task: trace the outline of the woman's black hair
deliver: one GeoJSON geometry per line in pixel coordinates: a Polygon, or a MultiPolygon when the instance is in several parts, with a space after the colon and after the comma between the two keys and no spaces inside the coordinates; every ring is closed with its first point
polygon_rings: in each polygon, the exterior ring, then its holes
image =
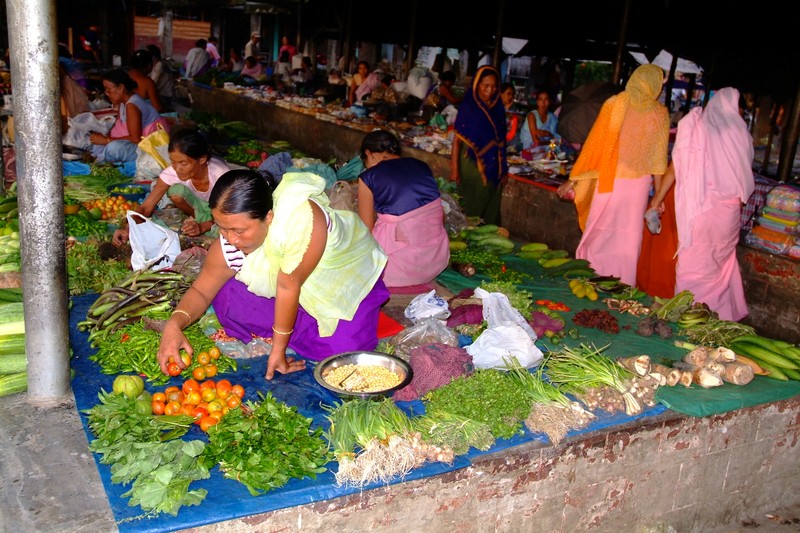
{"type": "Polygon", "coordinates": [[[264,220],[273,206],[273,200],[272,195],[275,188],[275,181],[269,173],[261,173],[248,169],[235,169],[225,173],[216,181],[209,198],[209,207],[230,215],[239,214],[246,214],[252,219],[264,220]]]}
{"type": "Polygon", "coordinates": [[[129,92],[134,92],[138,86],[137,82],[133,80],[125,70],[121,69],[114,69],[102,74],[101,78],[114,84],[115,85],[124,85],[129,92]]]}
{"type": "Polygon", "coordinates": [[[205,157],[210,158],[211,154],[210,147],[205,137],[199,130],[192,128],[184,128],[171,133],[168,149],[169,152],[177,151],[195,160],[205,157]]]}
{"type": "Polygon", "coordinates": [[[439,80],[443,82],[444,81],[453,81],[453,83],[456,79],[455,73],[452,71],[443,71],[439,76],[439,80]]]}
{"type": "Polygon", "coordinates": [[[374,130],[366,135],[362,141],[360,152],[362,160],[366,157],[366,150],[375,153],[382,153],[384,152],[400,156],[402,148],[397,138],[391,132],[384,130],[374,130]]]}
{"type": "Polygon", "coordinates": [[[150,53],[154,60],[155,59],[159,60],[162,58],[160,49],[157,45],[151,44],[147,44],[146,48],[150,53]]]}
{"type": "Polygon", "coordinates": [[[131,57],[130,62],[131,67],[134,69],[145,72],[152,67],[152,55],[149,51],[144,49],[136,50],[131,57]]]}

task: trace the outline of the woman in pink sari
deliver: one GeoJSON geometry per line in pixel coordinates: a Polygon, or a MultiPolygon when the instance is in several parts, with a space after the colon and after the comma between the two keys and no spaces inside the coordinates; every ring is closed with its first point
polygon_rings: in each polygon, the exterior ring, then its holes
{"type": "Polygon", "coordinates": [[[573,189],[579,223],[583,233],[576,251],[576,258],[587,259],[598,274],[619,277],[623,283],[635,286],[644,225],[644,214],[647,207],[649,192],[654,179],[657,187],[666,169],[669,131],[669,116],[665,106],[657,101],[661,90],[664,72],[656,65],[648,64],[639,66],[632,74],[624,91],[606,100],[584,144],[568,181],[559,188],[559,196],[564,197],[573,189]]]}
{"type": "Polygon", "coordinates": [[[444,212],[439,190],[430,168],[426,163],[410,157],[401,157],[401,145],[395,136],[388,131],[376,130],[366,135],[361,145],[361,156],[367,169],[359,176],[358,189],[358,211],[360,217],[388,257],[383,279],[388,287],[418,285],[430,282],[447,267],[449,260],[449,240],[444,227],[444,212]]]}
{"type": "Polygon", "coordinates": [[[674,180],[675,186],[675,206],[678,235],[678,243],[675,293],[689,289],[697,302],[702,302],[718,313],[720,319],[736,321],[745,318],[748,314],[736,252],[740,231],[740,214],[743,203],[747,202],[754,189],[752,165],[754,153],[752,138],[743,119],[738,89],[724,88],[715,92],[704,110],[696,106],[679,122],[673,153],[672,172],[668,172],[650,205],[656,209],[674,180]]]}

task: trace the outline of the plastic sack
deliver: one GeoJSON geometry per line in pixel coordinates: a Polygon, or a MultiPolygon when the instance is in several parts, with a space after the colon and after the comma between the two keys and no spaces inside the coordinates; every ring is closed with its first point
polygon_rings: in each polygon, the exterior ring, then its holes
{"type": "Polygon", "coordinates": [[[512,358],[517,360],[519,364],[525,368],[530,368],[539,364],[543,358],[542,352],[534,344],[533,340],[525,329],[511,321],[504,324],[495,326],[485,330],[473,343],[464,348],[472,356],[475,368],[482,369],[493,368],[503,370],[508,369],[508,364],[512,358]]]}
{"type": "Polygon", "coordinates": [[[157,224],[148,218],[134,211],[129,210],[126,215],[129,229],[129,239],[132,251],[131,260],[131,265],[134,270],[148,269],[153,270],[159,270],[171,267],[181,251],[178,233],[170,229],[157,224]]]}
{"type": "Polygon", "coordinates": [[[450,315],[449,306],[447,302],[436,294],[435,288],[428,293],[416,296],[409,304],[404,312],[405,317],[414,322],[426,318],[447,319],[450,315]]]}
{"type": "Polygon", "coordinates": [[[138,149],[154,158],[163,171],[169,164],[168,146],[170,141],[169,134],[160,123],[158,129],[145,137],[138,143],[138,149]]]}
{"type": "MultiPolygon", "coordinates": [[[[216,345],[224,355],[237,359],[247,359],[270,355],[272,347],[273,346],[261,337],[255,337],[247,344],[239,340],[231,341],[216,341],[216,345]]],[[[290,357],[296,357],[297,353],[288,347],[285,354],[290,357]]]]}
{"type": "Polygon", "coordinates": [[[529,336],[532,341],[535,341],[538,337],[528,322],[517,309],[512,306],[505,294],[498,292],[490,293],[479,287],[474,290],[474,296],[483,300],[483,315],[489,329],[502,325],[515,324],[522,328],[529,336]]]}
{"type": "Polygon", "coordinates": [[[444,344],[449,346],[458,347],[458,335],[439,320],[434,318],[427,318],[421,320],[397,333],[393,339],[392,343],[396,349],[394,354],[408,361],[413,350],[421,346],[425,346],[431,344],[444,344]]]}
{"type": "Polygon", "coordinates": [[[337,210],[342,210],[357,211],[358,199],[358,183],[355,181],[340,181],[335,182],[333,187],[329,190],[328,194],[330,201],[330,207],[337,210]]]}
{"type": "Polygon", "coordinates": [[[468,222],[466,217],[457,201],[448,193],[440,190],[440,196],[443,204],[443,208],[445,216],[444,226],[448,234],[457,234],[468,227],[468,222]]]}
{"type": "Polygon", "coordinates": [[[85,112],[68,118],[68,130],[62,139],[62,144],[68,146],[79,148],[85,150],[89,150],[92,146],[90,139],[91,132],[95,132],[105,135],[109,133],[117,117],[109,115],[99,118],[94,114],[90,112],[85,112]]]}

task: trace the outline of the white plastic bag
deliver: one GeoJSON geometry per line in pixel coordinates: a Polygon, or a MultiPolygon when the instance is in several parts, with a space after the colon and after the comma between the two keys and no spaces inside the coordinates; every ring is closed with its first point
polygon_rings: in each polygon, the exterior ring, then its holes
{"type": "MultiPolygon", "coordinates": [[[[161,165],[153,156],[137,147],[136,152],[137,152],[136,169],[134,177],[134,181],[151,181],[158,177],[164,168],[161,165]]],[[[168,158],[168,146],[158,147],[159,154],[168,158]]]]}
{"type": "Polygon", "coordinates": [[[483,316],[487,323],[487,327],[490,328],[511,323],[518,325],[530,336],[531,340],[535,341],[538,337],[528,322],[517,309],[512,306],[505,294],[498,292],[490,293],[479,287],[474,290],[474,297],[482,299],[483,305],[483,316]]]}
{"type": "Polygon", "coordinates": [[[134,270],[148,269],[153,270],[159,270],[171,267],[181,251],[178,233],[168,228],[159,225],[148,218],[134,211],[129,210],[126,215],[129,229],[129,239],[132,250],[131,265],[134,270]]]}
{"type": "Polygon", "coordinates": [[[516,359],[523,368],[530,368],[539,364],[543,358],[542,353],[525,330],[515,323],[507,322],[507,323],[488,328],[471,344],[464,348],[472,356],[474,367],[482,369],[493,368],[503,370],[508,369],[508,364],[512,358],[516,359]]]}
{"type": "Polygon", "coordinates": [[[428,318],[447,319],[450,315],[449,306],[447,302],[437,295],[435,290],[431,290],[429,293],[418,295],[408,305],[404,312],[405,317],[414,322],[424,318],[428,318]]]}
{"type": "Polygon", "coordinates": [[[95,132],[105,135],[109,133],[116,119],[113,115],[109,115],[99,118],[94,114],[90,112],[85,112],[68,118],[68,130],[61,141],[63,145],[70,146],[86,150],[90,149],[92,145],[90,141],[90,133],[95,132]]]}

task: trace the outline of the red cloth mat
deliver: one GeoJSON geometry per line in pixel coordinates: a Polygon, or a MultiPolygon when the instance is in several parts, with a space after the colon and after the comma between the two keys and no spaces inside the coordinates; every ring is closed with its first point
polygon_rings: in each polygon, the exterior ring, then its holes
{"type": "Polygon", "coordinates": [[[436,288],[432,283],[426,283],[424,284],[395,287],[388,287],[391,294],[420,294],[427,293],[436,288]]]}
{"type": "Polygon", "coordinates": [[[378,339],[381,339],[393,336],[403,330],[404,328],[401,324],[380,310],[377,328],[377,333],[378,339]]]}

